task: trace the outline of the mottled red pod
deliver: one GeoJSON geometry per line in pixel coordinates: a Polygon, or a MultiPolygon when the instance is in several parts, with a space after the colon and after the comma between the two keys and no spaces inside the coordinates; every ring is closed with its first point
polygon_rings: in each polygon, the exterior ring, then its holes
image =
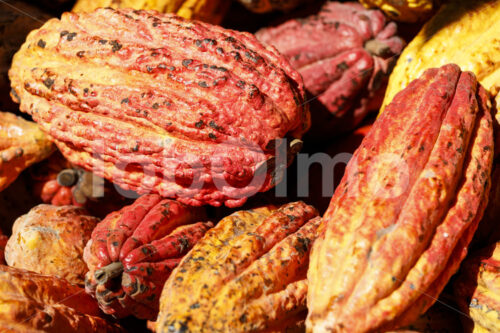
{"type": "Polygon", "coordinates": [[[487,93],[471,72],[461,72],[457,65],[450,64],[436,69],[430,69],[398,94],[376,121],[347,166],[345,175],[333,196],[329,207],[323,218],[320,234],[313,246],[308,274],[308,318],[306,324],[309,332],[355,332],[382,331],[409,324],[432,305],[467,253],[467,248],[481,218],[488,200],[494,147],[491,106],[487,93]]]}
{"type": "Polygon", "coordinates": [[[281,177],[271,166],[281,169],[290,161],[285,154],[287,144],[283,137],[300,138],[309,126],[309,116],[301,75],[273,48],[263,46],[253,35],[157,12],[107,8],[88,13],[64,13],[61,19],[50,20],[41,29],[33,31],[15,57],[9,75],[13,89],[12,97],[21,102],[21,110],[30,114],[51,137],[68,160],[129,190],[145,193],[158,193],[164,197],[175,197],[182,202],[193,205],[205,204],[235,206],[243,204],[248,196],[270,189],[281,177]]]}
{"type": "Polygon", "coordinates": [[[404,45],[403,40],[396,36],[397,25],[393,22],[388,22],[381,11],[365,9],[360,3],[351,3],[327,2],[318,14],[304,19],[294,19],[276,27],[262,29],[255,34],[260,41],[274,46],[289,59],[292,66],[298,70],[303,77],[305,86],[311,96],[312,130],[308,135],[319,140],[350,130],[361,122],[370,111],[376,111],[381,105],[388,77],[404,45]]]}
{"type": "Polygon", "coordinates": [[[170,199],[163,199],[157,195],[146,195],[138,199],[131,205],[109,215],[95,228],[84,252],[84,259],[89,268],[85,281],[86,291],[97,299],[101,308],[105,313],[118,317],[132,315],[144,319],[154,320],[158,312],[158,302],[164,283],[187,251],[197,242],[212,225],[210,222],[196,222],[201,215],[199,210],[189,207],[170,199]]]}

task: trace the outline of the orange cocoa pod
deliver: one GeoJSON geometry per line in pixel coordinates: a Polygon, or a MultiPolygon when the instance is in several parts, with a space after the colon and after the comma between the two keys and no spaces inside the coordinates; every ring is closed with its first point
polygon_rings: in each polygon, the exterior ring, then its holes
{"type": "Polygon", "coordinates": [[[432,305],[465,256],[471,239],[483,214],[488,198],[493,157],[493,131],[490,98],[471,72],[460,72],[459,66],[451,64],[435,69],[430,69],[400,92],[374,124],[347,166],[345,175],[333,196],[320,228],[320,235],[313,247],[308,275],[309,284],[307,328],[309,332],[349,332],[384,331],[409,324],[432,305]]]}
{"type": "Polygon", "coordinates": [[[100,312],[96,302],[79,287],[71,284],[64,279],[0,265],[0,332],[41,332],[52,333],[71,332],[92,333],[96,332],[101,333],[125,332],[120,326],[109,322],[100,317],[100,312]]]}
{"type": "Polygon", "coordinates": [[[460,310],[470,317],[464,317],[462,321],[467,332],[500,332],[500,241],[487,247],[472,253],[464,262],[461,267],[458,276],[453,285],[457,304],[459,305],[460,310]]]}
{"type": "Polygon", "coordinates": [[[302,325],[307,311],[306,306],[307,283],[305,278],[308,264],[310,247],[316,236],[316,229],[320,222],[316,209],[301,202],[295,202],[283,206],[278,209],[268,206],[246,211],[239,211],[223,219],[201,239],[182,260],[165,284],[160,301],[160,311],[156,325],[156,332],[199,332],[203,331],[216,332],[281,331],[302,325]]]}

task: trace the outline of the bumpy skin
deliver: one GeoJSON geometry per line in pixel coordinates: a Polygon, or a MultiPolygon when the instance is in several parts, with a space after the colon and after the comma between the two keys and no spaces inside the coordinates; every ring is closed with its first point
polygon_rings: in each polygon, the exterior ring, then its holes
{"type": "Polygon", "coordinates": [[[429,21],[423,27],[416,37],[410,42],[401,55],[390,77],[382,109],[391,102],[394,96],[410,82],[420,76],[426,69],[441,66],[447,63],[454,63],[458,65],[465,71],[472,71],[483,86],[494,96],[500,91],[500,53],[498,49],[498,31],[500,31],[500,1],[488,0],[469,1],[465,0],[456,0],[443,5],[438,13],[429,21]]]}
{"type": "Polygon", "coordinates": [[[296,202],[285,205],[278,209],[268,206],[246,211],[239,211],[223,219],[200,240],[196,245],[182,260],[165,285],[161,296],[160,311],[156,327],[157,332],[205,332],[284,331],[288,328],[303,324],[306,310],[307,283],[305,278],[311,245],[315,238],[320,219],[316,210],[302,202],[296,202]]]}
{"type": "Polygon", "coordinates": [[[320,234],[313,247],[308,275],[309,286],[307,327],[309,332],[359,332],[384,330],[409,324],[431,306],[466,254],[468,245],[487,204],[493,156],[493,135],[491,111],[487,94],[471,72],[461,72],[458,66],[449,64],[438,69],[430,69],[397,95],[387,109],[377,120],[347,166],[345,175],[335,192],[329,207],[323,218],[320,234]]]}
{"type": "Polygon", "coordinates": [[[256,33],[257,38],[263,42],[275,46],[303,76],[305,86],[311,97],[312,104],[313,128],[310,134],[323,140],[327,137],[348,131],[360,123],[369,111],[379,110],[389,74],[404,45],[403,40],[395,35],[397,28],[395,23],[387,22],[382,12],[375,10],[368,10],[358,3],[327,2],[318,14],[304,19],[294,19],[276,27],[262,29],[256,33]]]}
{"type": "Polygon", "coordinates": [[[78,0],[73,8],[72,12],[91,12],[99,8],[109,7],[114,8],[132,8],[138,10],[142,9],[149,10],[154,10],[165,13],[174,13],[187,19],[194,19],[215,24],[219,24],[222,20],[230,4],[230,0],[146,0],[148,1],[140,0],[78,0]]]}
{"type": "Polygon", "coordinates": [[[27,41],[16,55],[9,73],[13,88],[21,101],[21,110],[28,112],[55,141],[60,150],[69,160],[123,187],[143,193],[158,193],[165,197],[178,197],[180,201],[193,205],[205,204],[235,206],[243,204],[247,196],[270,189],[281,175],[266,164],[288,160],[276,153],[275,147],[284,144],[283,136],[300,137],[309,126],[309,112],[305,104],[302,78],[274,48],[265,48],[251,34],[233,31],[195,21],[188,21],[173,15],[147,11],[100,9],[92,13],[64,13],[61,20],[54,19],[29,35],[27,41]]]}
{"type": "Polygon", "coordinates": [[[438,1],[432,0],[360,0],[361,3],[368,8],[378,8],[380,9],[393,20],[405,22],[414,22],[424,20],[431,14],[433,9],[438,1]]]}
{"type": "Polygon", "coordinates": [[[302,3],[307,2],[304,0],[237,0],[247,8],[252,11],[258,13],[266,13],[275,10],[287,11],[293,9],[302,3]]]}
{"type": "Polygon", "coordinates": [[[92,237],[85,248],[84,259],[89,268],[85,281],[86,291],[97,299],[101,308],[105,313],[118,317],[124,317],[131,314],[139,318],[152,320],[156,318],[161,290],[170,273],[177,265],[183,256],[204,234],[213,225],[209,223],[194,223],[200,214],[194,209],[172,200],[162,198],[157,195],[146,195],[136,200],[135,203],[109,215],[93,230],[92,237]],[[104,278],[105,273],[110,276],[104,278]]]}
{"type": "Polygon", "coordinates": [[[60,207],[42,204],[32,209],[29,213],[18,218],[13,226],[12,235],[9,239],[5,251],[5,258],[8,265],[14,267],[25,269],[42,274],[55,275],[65,279],[74,284],[84,285],[84,275],[88,270],[87,266],[83,260],[83,250],[91,235],[92,231],[100,220],[88,215],[83,209],[71,206],[60,207]]]}
{"type": "Polygon", "coordinates": [[[472,254],[462,265],[459,274],[454,284],[456,300],[462,311],[470,316],[471,320],[463,323],[468,331],[480,333],[487,332],[500,332],[500,242],[499,242],[472,254]]]}
{"type": "Polygon", "coordinates": [[[103,333],[124,331],[118,325],[110,323],[99,317],[100,311],[95,301],[85,293],[83,289],[69,283],[65,280],[52,276],[43,275],[11,267],[0,265],[0,332],[44,332],[53,333],[70,332],[89,333],[98,332],[103,333]]]}
{"type": "Polygon", "coordinates": [[[55,148],[46,135],[42,132],[37,124],[23,119],[11,113],[0,112],[0,192],[14,181],[22,171],[31,165],[48,157],[53,152],[55,148]]]}

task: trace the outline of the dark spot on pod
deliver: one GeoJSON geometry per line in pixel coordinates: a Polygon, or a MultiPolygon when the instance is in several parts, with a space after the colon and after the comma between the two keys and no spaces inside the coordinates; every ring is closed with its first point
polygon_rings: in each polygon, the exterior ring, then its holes
{"type": "Polygon", "coordinates": [[[447,143],[447,148],[451,148],[452,144],[451,140],[450,142],[447,143]]]}
{"type": "Polygon", "coordinates": [[[145,110],[143,110],[143,113],[144,117],[148,117],[148,112],[145,110]]]}
{"type": "Polygon", "coordinates": [[[214,46],[217,44],[215,40],[213,39],[209,39],[207,38],[202,41],[206,44],[208,44],[214,46]]]}
{"type": "Polygon", "coordinates": [[[170,66],[168,69],[171,71],[174,71],[175,69],[175,67],[174,66],[170,66]]]}
{"type": "Polygon", "coordinates": [[[153,69],[151,66],[146,66],[147,71],[150,73],[154,70],[153,69]]]}
{"type": "Polygon", "coordinates": [[[45,48],[46,46],[46,42],[44,40],[40,39],[37,44],[40,48],[45,48]]]}
{"type": "Polygon", "coordinates": [[[146,270],[146,271],[148,275],[152,275],[153,273],[153,271],[151,267],[147,267],[146,270]]]}
{"type": "Polygon", "coordinates": [[[139,144],[137,141],[135,146],[135,148],[134,146],[131,150],[134,152],[137,152],[139,149],[139,144]]]}
{"type": "Polygon", "coordinates": [[[65,30],[60,33],[60,37],[63,37],[67,35],[68,33],[69,35],[69,31],[65,30]]]}
{"type": "Polygon", "coordinates": [[[148,255],[152,252],[146,247],[142,247],[141,250],[142,253],[146,255],[148,255]]]}
{"type": "Polygon", "coordinates": [[[152,106],[153,109],[158,109],[159,108],[159,104],[158,103],[154,103],[152,106]]]}
{"type": "Polygon", "coordinates": [[[127,14],[123,15],[128,19],[131,19],[132,21],[133,17],[127,14]]]}
{"type": "Polygon", "coordinates": [[[216,140],[217,138],[217,136],[215,134],[211,133],[208,134],[208,135],[210,139],[216,140]]]}
{"type": "Polygon", "coordinates": [[[241,59],[241,55],[236,51],[231,51],[230,53],[233,58],[237,61],[240,61],[241,59]]]}
{"type": "Polygon", "coordinates": [[[423,145],[422,144],[419,148],[419,152],[423,152],[425,150],[425,146],[423,145]]]}
{"type": "Polygon", "coordinates": [[[176,280],[180,282],[184,281],[183,280],[183,278],[181,277],[177,277],[176,280]]]}
{"type": "Polygon", "coordinates": [[[22,157],[24,153],[24,152],[23,148],[20,147],[16,149],[15,152],[15,157],[18,158],[22,157]]]}
{"type": "Polygon", "coordinates": [[[85,94],[88,94],[89,90],[89,88],[84,88],[83,90],[85,94]]]}
{"type": "Polygon", "coordinates": [[[203,64],[203,68],[207,69],[209,67],[208,64],[203,64]]]}
{"type": "Polygon", "coordinates": [[[254,63],[257,64],[260,59],[260,57],[253,52],[251,51],[246,51],[245,54],[245,56],[249,59],[254,63]]]}
{"type": "Polygon", "coordinates": [[[68,33],[66,36],[67,41],[72,41],[74,38],[75,37],[77,36],[77,33],[73,32],[74,33],[68,33]]]}
{"type": "Polygon", "coordinates": [[[460,148],[456,148],[458,149],[456,150],[458,153],[462,153],[463,152],[463,148],[462,147],[458,147],[460,148]]]}
{"type": "Polygon", "coordinates": [[[219,131],[223,130],[223,128],[215,123],[215,121],[211,120],[209,123],[209,125],[210,127],[219,131]]]}
{"type": "Polygon", "coordinates": [[[230,36],[226,38],[225,37],[225,41],[232,43],[237,41],[236,40],[234,37],[230,36]]]}
{"type": "Polygon", "coordinates": [[[119,242],[118,241],[114,241],[113,243],[112,241],[112,245],[115,247],[118,247],[119,246],[119,242]]]}
{"type": "Polygon", "coordinates": [[[339,22],[335,22],[334,25],[335,29],[339,29],[338,28],[340,24],[339,22]]]}
{"type": "Polygon", "coordinates": [[[195,127],[200,128],[204,125],[204,124],[203,120],[199,120],[199,121],[195,123],[195,127]]]}
{"type": "Polygon", "coordinates": [[[225,54],[224,53],[224,51],[221,47],[217,47],[216,50],[217,53],[221,55],[225,54]]]}
{"type": "Polygon", "coordinates": [[[122,45],[116,40],[112,41],[111,40],[110,44],[112,47],[112,52],[116,52],[119,51],[122,47],[122,45]]]}
{"type": "Polygon", "coordinates": [[[247,321],[246,315],[245,313],[243,314],[239,317],[239,321],[242,323],[246,323],[247,321]]]}
{"type": "Polygon", "coordinates": [[[491,148],[490,146],[484,146],[483,149],[484,151],[488,151],[492,149],[491,148]]]}
{"type": "Polygon", "coordinates": [[[204,81],[200,81],[199,80],[198,85],[203,88],[208,88],[208,84],[204,81]]]}
{"type": "Polygon", "coordinates": [[[19,96],[15,90],[13,89],[11,89],[11,94],[13,98],[16,103],[20,103],[20,101],[21,101],[19,96]]]}
{"type": "Polygon", "coordinates": [[[195,44],[197,47],[202,47],[202,45],[203,45],[201,40],[197,40],[196,39],[195,44]]]}
{"type": "Polygon", "coordinates": [[[80,51],[76,53],[77,57],[82,58],[83,57],[85,52],[84,51],[80,51]]]}
{"type": "Polygon", "coordinates": [[[167,68],[166,64],[162,63],[158,65],[158,68],[162,69],[166,69],[167,68]]]}
{"type": "Polygon", "coordinates": [[[153,22],[152,25],[154,27],[156,27],[161,23],[157,22],[153,22]]]}
{"type": "Polygon", "coordinates": [[[152,58],[153,57],[156,57],[160,54],[154,51],[151,53],[152,58]]]}
{"type": "Polygon", "coordinates": [[[392,279],[392,282],[396,282],[396,279],[393,275],[391,279],[392,279]]]}
{"type": "Polygon", "coordinates": [[[246,84],[246,82],[241,80],[239,80],[238,82],[237,80],[236,86],[242,89],[244,89],[246,84]]]}
{"type": "Polygon", "coordinates": [[[102,39],[98,41],[100,42],[99,43],[103,45],[105,45],[107,42],[107,40],[102,39]]]}
{"type": "Polygon", "coordinates": [[[43,82],[43,83],[48,89],[52,89],[51,88],[53,85],[54,84],[54,80],[50,78],[46,78],[43,82]]]}
{"type": "Polygon", "coordinates": [[[125,98],[121,100],[121,104],[128,104],[130,102],[129,99],[130,98],[125,98]]]}
{"type": "Polygon", "coordinates": [[[182,65],[187,68],[193,61],[192,59],[185,59],[182,61],[182,65]]]}
{"type": "Polygon", "coordinates": [[[347,70],[348,68],[348,67],[347,63],[343,61],[344,62],[342,62],[338,64],[337,65],[336,67],[341,70],[347,70]]]}
{"type": "Polygon", "coordinates": [[[200,304],[199,303],[195,303],[191,305],[190,306],[191,309],[196,309],[200,307],[200,304]]]}

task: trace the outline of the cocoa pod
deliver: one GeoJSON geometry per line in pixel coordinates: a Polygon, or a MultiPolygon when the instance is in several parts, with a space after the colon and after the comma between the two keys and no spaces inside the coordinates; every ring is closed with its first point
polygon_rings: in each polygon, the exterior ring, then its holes
{"type": "Polygon", "coordinates": [[[5,258],[8,265],[13,267],[20,268],[43,274],[54,275],[65,279],[71,283],[80,285],[84,285],[84,277],[88,270],[87,266],[83,260],[83,251],[92,231],[100,219],[87,215],[84,209],[71,206],[65,206],[61,207],[42,204],[31,209],[29,213],[18,218],[13,225],[12,235],[9,240],[5,249],[5,258]]]}
{"type": "Polygon", "coordinates": [[[138,199],[131,205],[109,215],[93,230],[91,239],[85,247],[84,259],[89,269],[85,280],[86,292],[97,299],[102,310],[106,313],[118,318],[133,315],[142,319],[154,320],[158,312],[158,304],[162,287],[172,271],[187,252],[204,234],[206,230],[212,226],[211,222],[203,223],[195,223],[201,215],[197,210],[172,200],[162,198],[157,195],[147,195],[138,199]]]}
{"type": "Polygon", "coordinates": [[[53,152],[55,148],[44,133],[40,129],[37,124],[23,119],[11,113],[0,112],[0,192],[8,186],[17,178],[22,171],[31,165],[48,157],[53,152]]]}
{"type": "Polygon", "coordinates": [[[97,333],[125,332],[122,328],[99,317],[100,311],[95,301],[85,293],[83,289],[69,283],[65,280],[52,276],[43,275],[11,267],[0,265],[0,332],[38,332],[57,333],[66,332],[97,333]]]}
{"type": "Polygon", "coordinates": [[[396,35],[397,27],[394,22],[388,22],[381,11],[366,9],[358,3],[327,2],[317,14],[303,19],[294,19],[275,27],[261,29],[256,34],[257,38],[264,43],[275,46],[280,52],[289,59],[290,63],[303,77],[306,89],[310,96],[308,99],[311,103],[312,129],[307,135],[313,139],[323,142],[327,138],[349,131],[357,126],[369,112],[377,111],[381,104],[390,72],[404,46],[404,41],[396,35]]]}
{"type": "Polygon", "coordinates": [[[337,188],[323,220],[319,236],[313,247],[308,275],[308,331],[315,332],[330,330],[340,332],[384,331],[409,324],[432,305],[467,253],[467,248],[487,205],[493,156],[493,135],[491,105],[485,90],[471,72],[461,72],[458,66],[450,64],[437,69],[430,69],[398,94],[374,124],[346,168],[346,174],[337,188]]]}
{"type": "Polygon", "coordinates": [[[465,332],[500,332],[500,326],[500,241],[487,247],[473,253],[465,260],[460,269],[460,273],[454,283],[454,289],[457,302],[461,311],[462,311],[470,317],[462,317],[465,332]]]}
{"type": "Polygon", "coordinates": [[[249,33],[233,31],[196,21],[189,21],[171,14],[160,14],[153,11],[115,10],[107,8],[90,13],[65,13],[60,20],[54,19],[30,34],[26,42],[16,55],[9,73],[14,91],[21,101],[20,109],[30,114],[51,137],[68,161],[120,185],[123,189],[146,193],[158,193],[164,197],[175,197],[181,202],[193,205],[211,204],[232,207],[243,204],[248,196],[270,189],[282,176],[280,172],[268,169],[274,164],[278,170],[289,162],[285,153],[277,153],[275,147],[285,145],[284,137],[299,138],[309,128],[309,115],[301,77],[274,48],[266,48],[249,33]]]}
{"type": "Polygon", "coordinates": [[[285,205],[278,209],[268,206],[246,211],[239,211],[223,219],[203,237],[183,259],[167,281],[161,294],[160,311],[156,325],[156,332],[178,332],[182,331],[197,332],[205,331],[216,332],[276,331],[284,332],[288,328],[299,327],[305,318],[307,285],[306,276],[310,247],[316,236],[316,229],[320,221],[314,208],[301,202],[296,202],[285,205]]]}

